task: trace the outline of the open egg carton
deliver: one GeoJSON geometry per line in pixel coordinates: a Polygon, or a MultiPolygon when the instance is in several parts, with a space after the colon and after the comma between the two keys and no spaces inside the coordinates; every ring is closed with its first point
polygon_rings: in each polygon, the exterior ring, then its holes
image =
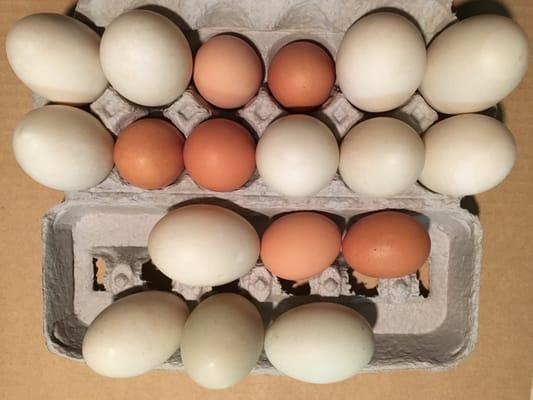
{"type": "MultiPolygon", "coordinates": [[[[210,291],[230,290],[243,292],[255,300],[266,323],[294,305],[321,299],[345,304],[360,311],[374,327],[376,352],[366,371],[415,368],[440,369],[454,365],[472,351],[476,338],[481,246],[481,230],[478,219],[460,207],[459,199],[433,193],[416,184],[405,194],[385,199],[361,198],[349,190],[338,176],[314,197],[302,199],[286,199],[269,189],[257,174],[241,189],[228,193],[212,192],[197,186],[185,172],[177,182],[161,190],[148,191],[130,186],[114,170],[106,180],[88,191],[67,193],[65,201],[51,209],[43,219],[44,264],[43,269],[44,304],[44,333],[48,347],[53,353],[81,360],[81,345],[86,328],[96,315],[116,299],[141,288],[173,290],[194,304],[210,291]],[[275,215],[298,210],[314,210],[326,213],[344,230],[362,214],[383,209],[409,210],[428,227],[432,243],[429,265],[429,293],[422,291],[417,273],[396,279],[379,280],[375,289],[369,290],[355,278],[341,256],[323,273],[296,287],[273,276],[259,262],[247,275],[223,287],[188,287],[163,276],[151,263],[147,250],[147,238],[152,227],[170,208],[189,203],[212,203],[232,209],[248,219],[260,234],[275,215]]],[[[148,6],[174,20],[184,31],[194,51],[204,40],[218,33],[235,32],[249,39],[256,47],[266,66],[279,47],[298,39],[311,39],[324,45],[334,57],[346,29],[361,16],[375,9],[393,9],[411,16],[418,24],[427,42],[453,19],[450,0],[381,0],[315,1],[273,0],[266,2],[227,0],[121,0],[110,2],[103,0],[79,0],[76,8],[77,14],[103,28],[120,14],[134,8],[148,6]]],[[[238,111],[214,110],[191,88],[171,105],[161,109],[148,109],[129,103],[109,87],[89,108],[115,136],[132,121],[149,115],[167,117],[186,137],[198,123],[215,115],[240,120],[258,139],[272,120],[286,113],[275,101],[263,85],[256,97],[238,111]]],[[[335,88],[328,101],[312,114],[326,123],[340,140],[351,127],[366,116],[350,104],[335,88]]],[[[389,114],[407,122],[421,134],[439,117],[416,93],[407,104],[389,114]]],[[[253,372],[278,374],[263,355],[253,372]]],[[[183,366],[178,352],[162,368],[179,371],[183,366]]],[[[34,105],[43,105],[37,98],[34,105]]]]}

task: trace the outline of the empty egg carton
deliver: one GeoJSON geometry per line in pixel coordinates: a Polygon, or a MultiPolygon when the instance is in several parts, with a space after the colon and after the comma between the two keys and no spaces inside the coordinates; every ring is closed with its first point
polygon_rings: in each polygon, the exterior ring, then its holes
{"type": "MultiPolygon", "coordinates": [[[[148,191],[127,185],[114,170],[107,179],[88,191],[67,193],[65,202],[51,209],[43,219],[43,241],[44,333],[48,347],[52,352],[74,359],[81,359],[81,343],[87,326],[99,312],[119,297],[143,288],[175,291],[194,304],[210,291],[229,290],[243,292],[255,301],[266,323],[294,305],[322,299],[342,303],[360,311],[374,327],[377,351],[366,371],[414,368],[442,369],[454,365],[473,349],[477,332],[477,316],[481,247],[481,229],[477,218],[459,207],[459,199],[432,193],[417,184],[404,194],[385,199],[360,198],[348,189],[338,176],[313,198],[286,199],[269,189],[257,174],[241,189],[228,193],[211,192],[196,185],[185,172],[176,183],[160,190],[148,191]],[[148,235],[155,223],[171,208],[192,202],[218,204],[231,209],[248,219],[261,234],[273,216],[295,210],[317,210],[329,214],[343,230],[352,223],[355,216],[381,209],[411,210],[428,228],[432,242],[429,264],[430,293],[422,295],[417,274],[395,279],[379,280],[375,289],[364,291],[341,256],[323,273],[296,287],[271,275],[260,262],[245,276],[223,287],[190,287],[167,279],[152,265],[146,248],[148,235]]],[[[227,0],[119,0],[111,2],[100,0],[79,0],[75,10],[99,26],[105,27],[113,18],[130,9],[147,6],[176,20],[194,47],[215,34],[234,31],[253,41],[266,66],[275,52],[285,44],[298,39],[312,39],[324,45],[334,57],[345,30],[362,15],[379,8],[396,9],[416,20],[427,42],[453,19],[450,0],[377,0],[319,1],[273,0],[266,2],[227,0]]],[[[247,125],[257,138],[273,120],[286,113],[263,85],[256,97],[238,111],[223,111],[212,108],[191,87],[169,107],[150,109],[131,104],[109,87],[91,106],[92,112],[116,135],[131,122],[148,115],[165,116],[186,136],[202,121],[214,116],[234,118],[247,125]]],[[[313,115],[325,122],[340,140],[353,125],[366,116],[348,102],[336,87],[330,97],[313,115]]],[[[437,120],[437,113],[416,93],[406,105],[388,114],[405,120],[420,133],[437,120]]],[[[253,372],[273,374],[278,373],[263,355],[253,372]]],[[[179,351],[161,368],[179,371],[182,367],[179,351]]],[[[35,98],[34,105],[42,105],[42,99],[35,98]]]]}

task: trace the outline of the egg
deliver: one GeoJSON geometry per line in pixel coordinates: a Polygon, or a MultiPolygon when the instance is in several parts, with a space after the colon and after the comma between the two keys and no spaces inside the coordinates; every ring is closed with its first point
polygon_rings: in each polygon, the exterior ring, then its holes
{"type": "Polygon", "coordinates": [[[193,77],[194,83],[201,96],[214,106],[225,109],[237,108],[246,104],[258,91],[263,78],[263,68],[262,63],[256,51],[244,40],[236,36],[227,34],[213,37],[201,46],[196,55],[193,77]]]}
{"type": "Polygon", "coordinates": [[[425,263],[429,256],[431,244],[427,230],[420,222],[410,215],[396,211],[382,211],[364,217],[351,226],[343,239],[342,250],[346,262],[356,271],[367,276],[379,278],[395,278],[414,273],[425,263]]]}
{"type": "Polygon", "coordinates": [[[246,274],[256,263],[260,248],[259,238],[253,226],[245,219],[233,211],[214,205],[196,204],[180,207],[170,212],[157,222],[150,233],[148,241],[148,250],[154,264],[166,275],[172,279],[184,284],[192,286],[215,286],[228,283],[246,274]]]}
{"type": "Polygon", "coordinates": [[[172,21],[160,14],[150,11],[137,9],[123,14],[111,22],[103,34],[100,47],[100,56],[103,70],[111,85],[126,99],[143,106],[160,106],[168,104],[178,98],[186,89],[191,79],[193,64],[191,49],[183,33],[172,21]]]}
{"type": "Polygon", "coordinates": [[[357,194],[369,197],[386,197],[400,194],[408,190],[418,179],[424,165],[425,150],[422,140],[415,130],[402,121],[387,117],[379,117],[367,120],[358,124],[351,129],[344,138],[341,145],[339,171],[344,182],[357,194]]]}
{"type": "Polygon", "coordinates": [[[327,217],[316,212],[295,212],[282,216],[274,221],[262,235],[260,256],[266,268],[275,275],[284,279],[299,281],[308,279],[318,274],[327,268],[334,262],[340,251],[341,245],[341,232],[335,223],[327,217]]]}
{"type": "Polygon", "coordinates": [[[426,61],[426,52],[424,39],[416,26],[406,18],[396,13],[388,12],[376,12],[368,15],[359,20],[347,30],[338,50],[336,58],[336,72],[339,87],[347,99],[356,107],[368,112],[382,112],[396,108],[407,102],[417,89],[423,78],[426,61]]]}
{"type": "Polygon", "coordinates": [[[80,104],[90,103],[100,96],[108,84],[101,67],[99,57],[100,37],[86,25],[75,19],[64,15],[48,13],[30,15],[18,21],[8,32],[6,38],[6,49],[7,59],[11,67],[19,79],[34,92],[53,102],[80,104]]]}
{"type": "Polygon", "coordinates": [[[426,72],[420,88],[421,93],[434,109],[443,113],[453,114],[477,112],[493,106],[505,98],[520,82],[526,73],[529,59],[528,41],[525,32],[511,19],[497,15],[479,15],[461,21],[446,29],[432,41],[428,49],[426,72]]]}
{"type": "Polygon", "coordinates": [[[231,120],[222,118],[216,118],[201,123],[191,132],[185,144],[184,151],[184,160],[187,171],[196,183],[205,188],[215,191],[224,192],[236,190],[245,184],[250,178],[255,170],[255,143],[248,130],[241,125],[231,120]]]}
{"type": "Polygon", "coordinates": [[[305,382],[319,384],[333,383],[350,378],[367,366],[371,360],[374,352],[374,343],[373,332],[367,321],[356,311],[346,306],[333,303],[320,303],[316,302],[303,305],[292,309],[278,317],[267,330],[265,338],[265,352],[269,360],[277,370],[290,377],[305,382]]]}
{"type": "Polygon", "coordinates": [[[261,316],[253,304],[240,295],[229,293],[222,293],[211,296],[199,304],[192,312],[184,327],[181,348],[181,355],[186,373],[198,384],[209,389],[222,389],[230,387],[245,378],[256,364],[262,351],[264,339],[264,329],[261,316]]]}
{"type": "Polygon", "coordinates": [[[147,118],[133,122],[120,133],[114,149],[114,160],[120,176],[128,182],[136,186],[146,189],[156,189],[165,187],[176,181],[184,169],[183,152],[183,137],[179,130],[171,124],[163,120],[152,118],[147,118]]]}
{"type": "Polygon", "coordinates": [[[335,67],[332,59],[328,52],[319,45],[310,41],[296,41],[283,47],[273,56],[268,69],[268,86],[271,93],[283,107],[295,109],[305,109],[318,107],[328,98],[335,82],[335,67]]]}
{"type": "Polygon", "coordinates": [[[337,142],[333,134],[327,126],[316,118],[301,114],[294,114],[279,118],[267,127],[260,139],[256,151],[256,160],[258,171],[268,186],[283,195],[289,197],[302,197],[314,195],[329,184],[335,175],[339,162],[339,151],[337,142]]]}
{"type": "Polygon", "coordinates": [[[113,167],[113,149],[114,143],[112,137],[102,124],[91,114],[73,107],[61,105],[49,105],[29,112],[18,122],[15,128],[12,141],[13,149],[16,160],[25,173],[39,183],[50,188],[63,191],[85,190],[103,181],[108,175],[113,167]]]}
{"type": "Polygon", "coordinates": [[[461,196],[472,195],[489,190],[501,183],[512,169],[516,159],[516,144],[510,131],[500,122],[487,116],[475,114],[464,114],[445,119],[430,127],[423,137],[426,149],[426,160],[419,180],[423,185],[436,192],[453,196],[461,196]]]}
{"type": "Polygon", "coordinates": [[[153,291],[147,291],[126,296],[113,303],[98,315],[88,328],[83,341],[82,347],[83,357],[90,368],[98,374],[114,378],[126,378],[140,375],[160,366],[166,361],[178,350],[181,340],[183,328],[188,314],[188,308],[184,301],[176,295],[167,292],[153,291]]]}

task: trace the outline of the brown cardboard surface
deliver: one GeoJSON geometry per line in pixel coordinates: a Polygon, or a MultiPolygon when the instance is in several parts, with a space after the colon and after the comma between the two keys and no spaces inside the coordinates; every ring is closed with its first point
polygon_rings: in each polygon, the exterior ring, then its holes
{"type": "MultiPolygon", "coordinates": [[[[480,298],[479,339],[475,352],[456,368],[447,372],[403,372],[360,375],[343,383],[320,386],[305,384],[286,378],[253,375],[231,389],[212,392],[199,388],[183,374],[164,372],[152,372],[134,379],[112,380],[97,376],[83,365],[52,355],[46,350],[41,330],[42,323],[40,218],[46,210],[62,199],[62,194],[39,186],[23,173],[15,163],[11,148],[11,132],[17,121],[30,107],[30,93],[16,78],[8,67],[3,50],[0,62],[0,184],[3,190],[0,195],[0,348],[0,399],[159,399],[326,399],[527,399],[530,395],[533,370],[533,257],[533,201],[533,136],[529,131],[533,121],[533,65],[521,85],[503,103],[504,121],[515,135],[519,148],[519,159],[510,177],[496,189],[476,197],[485,234],[483,267],[480,298]]],[[[69,0],[15,1],[0,0],[0,24],[2,44],[7,30],[17,19],[34,12],[64,12],[73,4],[69,0]]],[[[497,3],[487,0],[470,2],[464,13],[472,12],[472,2],[481,8],[499,12],[508,11],[533,39],[533,2],[526,0],[507,0],[497,3]]]]}

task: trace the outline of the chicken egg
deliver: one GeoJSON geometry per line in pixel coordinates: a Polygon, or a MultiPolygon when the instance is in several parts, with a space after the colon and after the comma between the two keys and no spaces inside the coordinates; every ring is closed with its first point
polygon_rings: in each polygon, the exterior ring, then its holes
{"type": "Polygon", "coordinates": [[[113,167],[113,149],[114,143],[112,137],[98,119],[86,112],[73,107],[61,105],[50,105],[28,112],[17,124],[14,131],[12,144],[15,157],[21,168],[33,179],[43,185],[57,190],[66,191],[84,190],[96,185],[107,177],[113,167]]]}
{"type": "Polygon", "coordinates": [[[247,103],[258,91],[263,78],[263,68],[261,60],[255,50],[244,40],[236,36],[227,34],[213,37],[201,46],[196,55],[193,78],[196,87],[201,96],[214,106],[226,109],[238,108],[247,103]]]}
{"type": "Polygon", "coordinates": [[[235,190],[239,188],[249,180],[255,169],[255,143],[249,132],[241,125],[228,119],[218,118],[203,122],[194,129],[187,139],[184,149],[184,160],[187,171],[194,181],[204,188],[215,191],[224,192],[235,190]]]}
{"type": "Polygon", "coordinates": [[[169,103],[178,98],[186,89],[191,78],[193,63],[191,49],[183,33],[172,21],[160,14],[150,11],[137,9],[123,14],[111,22],[103,34],[100,47],[100,56],[103,70],[111,85],[125,98],[135,103],[145,106],[161,106],[169,103]]]}
{"type": "Polygon", "coordinates": [[[295,109],[305,109],[318,107],[328,98],[335,82],[335,67],[332,59],[328,52],[319,45],[310,41],[296,41],[285,46],[278,51],[271,60],[268,70],[268,86],[273,96],[283,107],[295,109]]]}
{"type": "Polygon", "coordinates": [[[183,155],[183,136],[173,125],[165,121],[153,118],[146,118],[134,122],[122,131],[117,140],[114,151],[114,160],[120,176],[133,185],[146,189],[156,189],[165,187],[177,180],[184,168],[183,155]]]}
{"type": "Polygon", "coordinates": [[[265,338],[265,351],[269,360],[277,370],[290,377],[305,382],[319,384],[331,383],[341,381],[351,377],[368,365],[374,353],[374,339],[372,329],[366,320],[356,311],[346,306],[333,303],[311,303],[292,309],[278,317],[267,330],[265,338]]]}
{"type": "Polygon", "coordinates": [[[342,243],[342,252],[347,263],[355,270],[367,276],[379,278],[398,278],[416,272],[426,261],[429,255],[431,244],[429,235],[426,228],[413,217],[404,213],[395,211],[381,211],[362,218],[351,226],[345,236],[342,243]]]}
{"type": "Polygon", "coordinates": [[[472,114],[464,114],[445,119],[430,127],[423,137],[426,149],[426,160],[420,178],[420,182],[431,190],[444,194],[454,196],[461,196],[472,195],[489,190],[501,183],[512,169],[516,159],[516,144],[510,131],[499,121],[484,115],[472,114]]]}
{"type": "Polygon", "coordinates": [[[259,255],[260,247],[258,234],[248,221],[233,211],[218,206],[203,204],[198,204],[180,207],[170,212],[158,221],[150,233],[148,241],[148,250],[154,264],[166,275],[172,279],[184,284],[192,286],[215,286],[228,283],[243,276],[255,265],[259,255]]]}
{"type": "Polygon", "coordinates": [[[258,171],[268,186],[283,195],[289,197],[302,197],[314,195],[330,183],[336,173],[339,162],[339,151],[337,142],[334,135],[326,125],[317,119],[304,114],[294,114],[279,118],[267,127],[260,139],[256,151],[256,160],[258,171]]]}
{"type": "Polygon", "coordinates": [[[497,15],[479,15],[458,22],[445,30],[432,41],[428,49],[427,68],[419,90],[431,106],[442,113],[453,114],[476,112],[491,107],[505,98],[520,82],[526,73],[529,59],[529,48],[526,34],[515,22],[508,18],[497,15]]]}
{"type": "Polygon", "coordinates": [[[256,364],[263,348],[264,336],[264,329],[261,316],[253,304],[241,296],[230,293],[223,293],[214,295],[201,302],[192,312],[184,327],[181,343],[181,355],[186,373],[198,384],[208,389],[221,389],[230,387],[245,378],[256,364]]]}
{"type": "Polygon", "coordinates": [[[100,37],[86,25],[75,19],[64,15],[47,13],[29,15],[17,22],[9,31],[6,38],[6,52],[8,62],[19,79],[34,92],[53,102],[79,104],[90,103],[100,96],[108,84],[101,67],[99,57],[100,37]]]}
{"type": "Polygon", "coordinates": [[[356,193],[364,196],[375,197],[384,197],[396,195],[406,191],[417,181],[424,165],[424,145],[419,135],[407,124],[397,119],[385,117],[380,117],[367,120],[358,124],[349,131],[342,141],[341,147],[339,171],[344,182],[356,193]]]}
{"type": "Polygon", "coordinates": [[[424,40],[417,27],[406,18],[398,14],[390,12],[377,12],[368,15],[357,21],[346,33],[339,48],[336,58],[336,70],[338,83],[340,88],[348,100],[356,107],[369,112],[382,112],[396,108],[407,102],[417,89],[423,78],[426,61],[426,50],[424,40]]]}
{"type": "Polygon", "coordinates": [[[260,256],[266,268],[275,275],[284,279],[299,281],[308,279],[328,268],[334,261],[340,252],[341,244],[341,232],[335,223],[324,215],[314,212],[295,212],[283,216],[275,220],[262,235],[260,256]]]}
{"type": "Polygon", "coordinates": [[[118,300],[102,311],[90,325],[83,340],[82,348],[83,356],[88,366],[97,373],[111,378],[124,378],[140,375],[160,366],[178,350],[181,340],[183,328],[188,315],[188,308],[184,301],[174,294],[158,291],[147,291],[130,295],[118,300]]]}

